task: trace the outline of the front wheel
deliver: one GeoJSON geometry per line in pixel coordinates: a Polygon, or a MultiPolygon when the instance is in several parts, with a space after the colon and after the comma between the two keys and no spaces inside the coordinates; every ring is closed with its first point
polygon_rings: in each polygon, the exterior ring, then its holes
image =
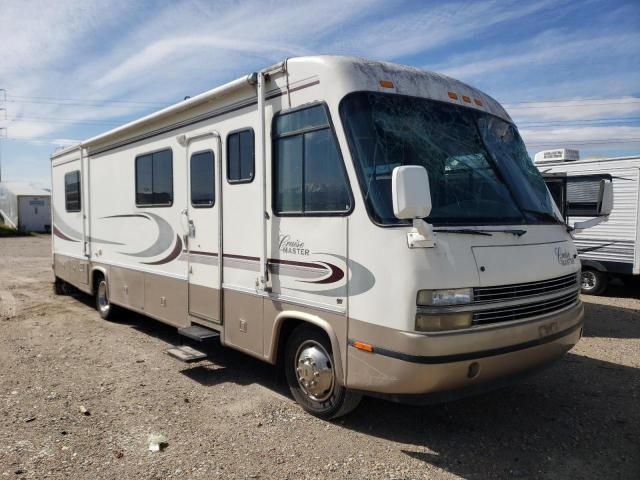
{"type": "Polygon", "coordinates": [[[332,349],[329,340],[324,332],[311,326],[303,325],[294,330],[287,343],[285,358],[285,372],[290,389],[297,403],[301,405],[304,410],[320,418],[327,419],[335,418],[345,415],[357,407],[361,399],[361,395],[349,391],[337,382],[332,349]]]}
{"type": "Polygon", "coordinates": [[[581,292],[588,295],[600,295],[606,290],[608,283],[608,275],[604,272],[590,269],[588,270],[583,270],[581,274],[581,292]]]}

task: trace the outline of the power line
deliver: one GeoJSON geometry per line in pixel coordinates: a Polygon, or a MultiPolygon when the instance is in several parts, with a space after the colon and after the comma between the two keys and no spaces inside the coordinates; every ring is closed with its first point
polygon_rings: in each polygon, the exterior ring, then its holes
{"type": "Polygon", "coordinates": [[[585,107],[603,106],[612,105],[619,105],[640,104],[640,99],[636,100],[625,100],[618,102],[592,103],[582,104],[574,103],[570,103],[550,105],[532,105],[539,103],[556,103],[552,101],[546,102],[522,102],[521,106],[514,106],[514,104],[509,104],[507,103],[501,104],[506,108],[515,110],[549,108],[562,108],[585,107]]]}
{"type": "Polygon", "coordinates": [[[157,102],[138,100],[115,100],[91,98],[69,98],[55,97],[33,96],[8,95],[6,99],[23,101],[26,100],[49,101],[62,102],[77,102],[100,103],[111,103],[134,104],[149,105],[162,106],[167,104],[163,102],[157,102]]]}
{"type": "Polygon", "coordinates": [[[69,124],[103,126],[117,126],[122,124],[124,122],[103,121],[99,120],[81,119],[46,117],[34,117],[21,116],[17,117],[8,117],[6,121],[15,122],[55,123],[69,124]]]}

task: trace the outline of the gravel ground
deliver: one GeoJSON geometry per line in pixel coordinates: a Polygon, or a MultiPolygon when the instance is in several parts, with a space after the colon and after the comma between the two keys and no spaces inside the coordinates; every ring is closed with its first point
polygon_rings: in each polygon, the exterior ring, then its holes
{"type": "Polygon", "coordinates": [[[57,297],[52,294],[49,237],[0,238],[0,478],[65,479],[345,478],[389,479],[448,478],[640,478],[640,287],[612,287],[609,297],[583,297],[586,305],[585,336],[575,349],[554,367],[508,389],[435,407],[410,407],[367,398],[353,415],[335,422],[323,422],[304,413],[291,399],[275,368],[215,344],[209,348],[210,359],[188,366],[164,354],[169,345],[179,342],[174,329],[135,314],[126,314],[117,322],[101,321],[87,296],[57,297]],[[146,442],[151,432],[165,435],[169,443],[162,452],[151,453],[146,442]]]}

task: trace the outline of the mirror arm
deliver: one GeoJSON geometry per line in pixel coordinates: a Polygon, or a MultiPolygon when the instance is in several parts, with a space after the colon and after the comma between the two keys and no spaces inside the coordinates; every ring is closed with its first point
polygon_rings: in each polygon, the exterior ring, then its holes
{"type": "Polygon", "coordinates": [[[407,233],[407,240],[409,248],[432,248],[436,246],[435,234],[432,225],[419,218],[413,219],[413,227],[411,231],[407,233]]]}
{"type": "Polygon", "coordinates": [[[574,224],[571,230],[574,233],[579,233],[585,230],[593,227],[601,223],[605,222],[609,220],[609,215],[605,216],[601,216],[593,218],[589,220],[574,223],[574,224]]]}

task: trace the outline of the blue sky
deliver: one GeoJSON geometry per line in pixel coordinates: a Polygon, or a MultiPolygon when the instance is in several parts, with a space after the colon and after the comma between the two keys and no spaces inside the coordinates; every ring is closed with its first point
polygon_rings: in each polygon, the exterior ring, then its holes
{"type": "Polygon", "coordinates": [[[290,56],[314,54],[346,54],[396,62],[445,73],[478,87],[505,104],[519,128],[531,153],[556,146],[578,146],[583,157],[640,154],[640,1],[550,1],[391,1],[387,0],[257,1],[198,0],[174,1],[146,1],[114,0],[97,2],[72,0],[40,1],[1,0],[0,7],[0,90],[0,116],[1,154],[4,180],[23,181],[44,186],[49,185],[49,154],[59,146],[71,144],[290,56]]]}

